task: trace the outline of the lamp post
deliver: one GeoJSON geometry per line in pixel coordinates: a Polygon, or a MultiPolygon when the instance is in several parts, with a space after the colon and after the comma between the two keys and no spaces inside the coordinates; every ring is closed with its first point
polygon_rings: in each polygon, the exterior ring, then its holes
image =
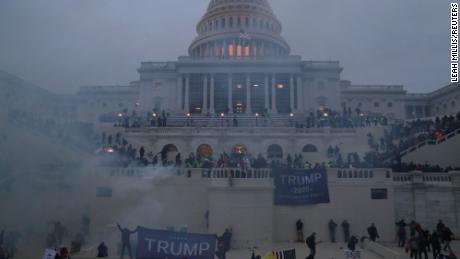
{"type": "Polygon", "coordinates": [[[151,125],[153,128],[156,124],[156,121],[157,113],[155,112],[152,113],[152,118],[151,125]]]}
{"type": "Polygon", "coordinates": [[[221,122],[221,127],[223,127],[223,123],[225,114],[224,113],[220,113],[220,116],[221,120],[220,118],[221,122]]]}
{"type": "Polygon", "coordinates": [[[293,119],[295,115],[293,115],[295,114],[291,112],[289,115],[289,118],[290,126],[293,127],[293,119]]]}
{"type": "Polygon", "coordinates": [[[260,115],[261,114],[257,113],[255,114],[256,120],[256,127],[258,127],[258,119],[260,115]]]}
{"type": "Polygon", "coordinates": [[[191,114],[189,113],[186,114],[187,120],[187,126],[191,126],[191,114]]]}
{"type": "Polygon", "coordinates": [[[122,116],[123,118],[123,113],[119,112],[117,113],[118,121],[118,126],[121,126],[122,116]]]}

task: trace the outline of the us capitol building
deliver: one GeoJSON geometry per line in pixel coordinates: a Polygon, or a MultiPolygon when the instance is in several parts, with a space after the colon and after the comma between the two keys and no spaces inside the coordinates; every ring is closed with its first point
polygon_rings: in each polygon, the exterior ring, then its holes
{"type": "Polygon", "coordinates": [[[303,120],[306,114],[325,108],[341,112],[344,107],[351,108],[353,112],[358,108],[365,114],[380,114],[397,119],[408,119],[449,114],[459,109],[460,104],[458,88],[448,86],[427,94],[408,94],[401,85],[354,85],[350,82],[341,78],[342,68],[338,61],[305,61],[299,56],[291,55],[291,49],[281,35],[282,25],[275,15],[267,0],[212,0],[209,5],[207,11],[197,24],[196,28],[198,35],[192,42],[188,50],[189,55],[180,57],[177,61],[163,62],[142,62],[138,70],[140,78],[126,86],[95,86],[81,87],[78,93],[79,119],[90,122],[98,121],[102,115],[113,116],[124,110],[151,111],[165,111],[177,117],[193,116],[197,118],[207,115],[237,115],[242,118],[267,113],[275,117],[291,115],[303,120]]]}
{"type": "MultiPolygon", "coordinates": [[[[11,85],[4,95],[10,106],[30,110],[31,118],[37,117],[35,113],[47,113],[56,118],[94,125],[98,133],[124,137],[137,151],[144,147],[147,152],[167,154],[169,162],[174,160],[179,152],[184,160],[190,153],[216,158],[224,152],[249,153],[255,157],[259,154],[270,159],[284,160],[298,154],[311,164],[329,161],[327,148],[337,146],[343,154],[356,153],[361,157],[371,150],[368,137],[371,133],[378,141],[391,126],[370,124],[366,127],[300,127],[311,113],[326,117],[328,111],[352,111],[355,117],[385,116],[391,122],[456,114],[460,109],[460,88],[451,84],[426,94],[410,94],[400,85],[355,85],[341,78],[342,68],[338,61],[303,61],[301,57],[292,55],[289,45],[281,35],[282,27],[267,0],[211,0],[208,9],[196,26],[197,33],[188,50],[188,55],[169,62],[142,62],[138,70],[140,77],[128,85],[106,86],[84,86],[75,94],[55,102],[52,94],[39,92],[33,94],[43,98],[37,103],[21,97],[32,91],[19,87],[19,80],[0,72],[0,81],[11,85]],[[143,118],[143,122],[135,127],[121,127],[126,117],[134,118],[133,114],[143,118]],[[161,127],[150,125],[149,121],[167,114],[167,123],[161,127]],[[232,127],[226,122],[237,119],[239,127],[232,127]]],[[[126,167],[95,167],[85,182],[85,191],[77,193],[78,197],[87,201],[93,232],[97,240],[108,240],[115,247],[119,234],[113,223],[150,226],[163,229],[171,226],[182,227],[193,233],[220,233],[232,226],[234,247],[248,247],[264,243],[291,242],[295,236],[294,222],[301,218],[305,223],[305,231],[318,233],[319,239],[327,240],[327,224],[332,217],[338,224],[345,219],[350,222],[354,234],[362,235],[373,221],[378,226],[382,242],[392,242],[395,236],[394,222],[403,218],[408,222],[414,219],[433,230],[440,218],[460,236],[460,171],[428,173],[413,172],[394,172],[389,168],[327,168],[330,203],[307,206],[279,206],[273,204],[274,188],[271,168],[249,168],[246,173],[239,168],[209,168],[205,175],[203,168],[172,168],[180,172],[169,178],[156,180],[152,172],[164,168],[130,165],[126,167]]],[[[401,156],[401,162],[459,167],[458,150],[460,143],[460,129],[456,129],[441,141],[412,147],[401,156]]],[[[61,211],[62,201],[55,199],[56,193],[50,192],[50,211],[61,211]]],[[[82,159],[86,166],[94,155],[77,153],[71,157],[82,159]]],[[[0,116],[7,118],[7,109],[0,109],[0,116]]],[[[19,133],[32,127],[13,128],[19,133]]],[[[44,153],[42,148],[33,155],[44,153]]],[[[34,141],[23,141],[26,146],[34,141]]],[[[67,195],[67,189],[59,194],[67,195]]],[[[67,204],[70,199],[62,199],[67,204]]]]}

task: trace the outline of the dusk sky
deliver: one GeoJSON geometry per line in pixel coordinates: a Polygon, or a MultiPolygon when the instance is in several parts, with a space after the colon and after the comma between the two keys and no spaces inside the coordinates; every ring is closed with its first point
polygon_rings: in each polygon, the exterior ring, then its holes
{"type": "MultiPolygon", "coordinates": [[[[74,93],[81,85],[122,85],[138,79],[136,70],[142,61],[174,61],[179,56],[186,55],[188,46],[196,35],[195,25],[205,12],[209,0],[39,0],[0,0],[0,69],[55,92],[74,93]]],[[[272,7],[283,25],[282,35],[290,45],[293,55],[301,55],[304,60],[339,60],[343,68],[342,79],[350,80],[355,84],[403,84],[409,92],[428,92],[449,84],[450,48],[450,1],[416,0],[270,0],[272,7]]]]}

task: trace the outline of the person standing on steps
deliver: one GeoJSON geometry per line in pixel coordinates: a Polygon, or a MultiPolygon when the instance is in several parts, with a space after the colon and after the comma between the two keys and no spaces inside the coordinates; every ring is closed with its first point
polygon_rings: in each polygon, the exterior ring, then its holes
{"type": "Polygon", "coordinates": [[[296,223],[297,239],[298,242],[303,242],[303,223],[301,219],[299,219],[296,223]]]}
{"type": "Polygon", "coordinates": [[[336,230],[337,224],[332,220],[334,219],[331,219],[328,224],[330,237],[330,241],[333,243],[337,242],[336,241],[336,230]]]}
{"type": "Polygon", "coordinates": [[[348,242],[350,239],[350,225],[348,221],[346,220],[344,220],[341,224],[342,230],[343,228],[344,238],[345,242],[348,242]]]}

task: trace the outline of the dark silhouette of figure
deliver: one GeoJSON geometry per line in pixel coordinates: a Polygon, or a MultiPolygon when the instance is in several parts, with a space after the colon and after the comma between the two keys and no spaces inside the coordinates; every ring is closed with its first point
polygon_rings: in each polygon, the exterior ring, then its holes
{"type": "Polygon", "coordinates": [[[414,259],[418,259],[419,241],[416,237],[414,233],[409,240],[409,246],[410,254],[410,258],[414,259]]]}
{"type": "Polygon", "coordinates": [[[216,256],[220,259],[224,259],[226,258],[226,254],[230,249],[230,244],[232,236],[232,230],[226,229],[222,236],[218,237],[217,240],[217,247],[216,256]]]}
{"type": "Polygon", "coordinates": [[[406,232],[406,228],[407,224],[405,222],[403,218],[401,221],[397,222],[396,223],[398,230],[397,229],[398,241],[398,246],[400,247],[404,247],[406,242],[406,237],[407,233],[406,232]]]}
{"type": "Polygon", "coordinates": [[[97,248],[98,252],[97,257],[99,258],[104,257],[108,257],[108,248],[105,244],[104,242],[101,242],[99,246],[97,248]]]}
{"type": "Polygon", "coordinates": [[[303,223],[301,219],[299,219],[296,223],[297,240],[299,242],[303,242],[303,223]]]}
{"type": "Polygon", "coordinates": [[[450,251],[451,247],[450,248],[450,243],[452,240],[453,234],[451,230],[447,227],[444,227],[441,234],[442,236],[442,241],[443,239],[445,244],[443,250],[446,251],[450,251]]]}
{"type": "Polygon", "coordinates": [[[441,248],[440,237],[437,231],[434,231],[431,236],[430,238],[430,242],[433,255],[433,258],[437,258],[440,254],[441,252],[441,248]]]}
{"type": "Polygon", "coordinates": [[[356,250],[356,244],[358,243],[358,239],[354,236],[352,236],[347,243],[347,246],[349,250],[354,251],[356,250]]]}
{"type": "Polygon", "coordinates": [[[328,224],[330,237],[331,242],[334,243],[336,242],[336,230],[337,224],[331,219],[328,224]]]}
{"type": "Polygon", "coordinates": [[[133,259],[132,254],[130,239],[130,235],[136,233],[137,231],[137,229],[133,231],[130,230],[126,228],[122,228],[118,223],[117,226],[121,233],[122,244],[121,257],[122,258],[124,258],[124,255],[125,247],[128,251],[128,253],[131,259],[132,257],[133,259]]]}
{"type": "Polygon", "coordinates": [[[422,254],[424,254],[425,259],[428,259],[427,247],[429,246],[428,237],[428,233],[424,232],[426,231],[421,231],[419,234],[418,238],[419,246],[418,244],[419,250],[419,257],[420,259],[422,258],[422,254]]]}
{"type": "Polygon", "coordinates": [[[370,227],[367,229],[369,236],[370,240],[374,242],[378,239],[376,238],[380,238],[378,232],[377,228],[376,228],[374,223],[372,223],[370,227]]]}
{"type": "Polygon", "coordinates": [[[8,253],[6,246],[5,246],[2,244],[0,244],[0,259],[9,259],[10,257],[10,255],[8,253]]]}
{"type": "Polygon", "coordinates": [[[346,220],[344,220],[341,224],[342,230],[343,228],[344,238],[345,242],[349,242],[350,238],[350,225],[348,221],[346,220]]]}
{"type": "Polygon", "coordinates": [[[314,257],[316,253],[316,234],[314,231],[310,236],[306,238],[306,242],[305,240],[307,246],[310,250],[310,253],[308,257],[306,258],[310,259],[314,259],[314,257]]]}
{"type": "Polygon", "coordinates": [[[230,229],[225,229],[225,231],[222,236],[222,237],[224,241],[225,249],[227,251],[229,251],[231,246],[230,243],[231,245],[232,234],[232,230],[230,229]]]}

